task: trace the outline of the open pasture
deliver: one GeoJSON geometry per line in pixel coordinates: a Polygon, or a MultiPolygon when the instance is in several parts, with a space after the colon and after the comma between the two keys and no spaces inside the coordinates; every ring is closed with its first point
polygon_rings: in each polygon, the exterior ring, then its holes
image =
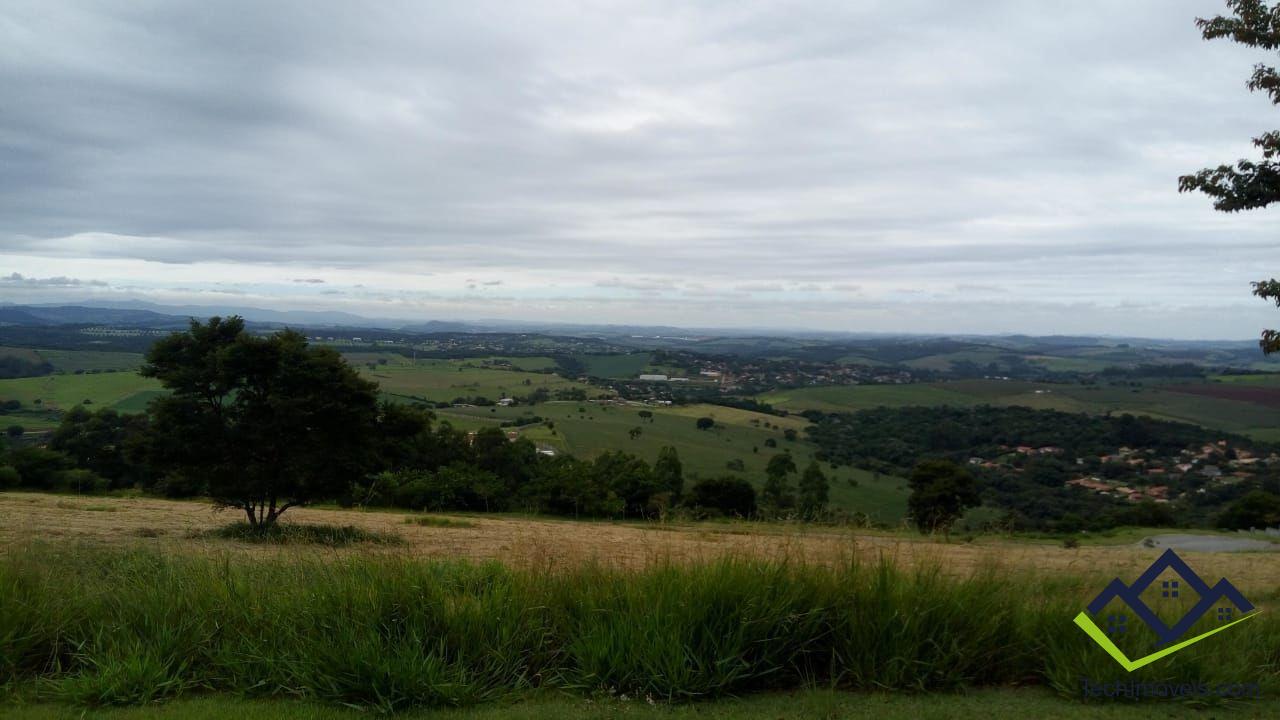
{"type": "Polygon", "coordinates": [[[57,374],[37,377],[0,380],[0,400],[17,400],[23,405],[21,410],[0,415],[0,423],[21,425],[30,430],[48,429],[56,425],[62,413],[77,405],[85,405],[90,409],[110,407],[127,412],[141,412],[145,407],[145,402],[162,391],[158,382],[131,372],[114,372],[89,374],[57,374]]]}
{"type": "MultiPolygon", "coordinates": [[[[501,365],[485,364],[485,357],[455,360],[425,359],[414,360],[400,356],[353,354],[348,357],[366,379],[377,382],[383,392],[398,399],[446,402],[461,398],[484,398],[495,400],[509,396],[526,396],[540,387],[552,392],[577,388],[594,395],[598,393],[595,389],[553,374],[506,369],[501,365]],[[387,359],[386,364],[379,364],[378,359],[387,359]]],[[[531,366],[545,365],[534,358],[531,366]]],[[[513,362],[521,359],[507,358],[513,362]]]]}

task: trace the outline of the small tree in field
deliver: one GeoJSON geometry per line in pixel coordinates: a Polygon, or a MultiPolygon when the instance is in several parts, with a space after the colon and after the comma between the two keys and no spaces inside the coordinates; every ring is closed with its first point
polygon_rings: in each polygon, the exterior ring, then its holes
{"type": "Polygon", "coordinates": [[[816,461],[811,461],[801,476],[798,486],[799,492],[799,504],[802,515],[808,519],[813,519],[822,515],[826,510],[829,500],[829,481],[816,461]]]}
{"type": "Polygon", "coordinates": [[[918,464],[909,478],[910,495],[908,499],[908,513],[921,532],[941,531],[948,533],[952,525],[966,509],[981,504],[974,479],[966,469],[948,460],[925,460],[918,464]]]}
{"type": "Polygon", "coordinates": [[[793,508],[796,503],[795,493],[789,482],[789,475],[795,473],[797,469],[793,459],[789,453],[780,453],[771,457],[766,468],[766,480],[762,493],[762,503],[765,509],[774,513],[793,508]]]}
{"type": "Polygon", "coordinates": [[[308,347],[303,336],[290,330],[261,338],[245,332],[242,318],[213,318],[206,323],[192,320],[189,330],[158,341],[147,354],[143,375],[159,379],[172,394],[152,402],[149,453],[156,468],[196,481],[219,506],[241,509],[254,529],[267,530],[291,507],[342,496],[351,481],[372,469],[374,432],[378,418],[376,385],[363,380],[333,349],[308,347]]]}

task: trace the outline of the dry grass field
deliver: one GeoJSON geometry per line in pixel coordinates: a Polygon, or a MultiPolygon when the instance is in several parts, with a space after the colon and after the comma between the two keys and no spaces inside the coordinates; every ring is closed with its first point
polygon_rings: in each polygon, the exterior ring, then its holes
{"type": "MultiPolygon", "coordinates": [[[[309,554],[342,556],[355,553],[386,553],[426,559],[492,560],[519,567],[566,568],[590,562],[609,567],[638,568],[661,562],[693,562],[727,556],[783,558],[804,563],[838,563],[853,558],[870,562],[884,556],[906,564],[938,563],[949,572],[961,575],[992,566],[1016,574],[1027,572],[1081,576],[1134,577],[1161,552],[1138,545],[1094,546],[1066,549],[1058,545],[999,538],[942,541],[903,534],[836,528],[748,523],[657,524],[596,522],[492,516],[452,516],[454,525],[407,523],[407,519],[424,516],[397,512],[301,508],[288,511],[286,522],[353,526],[401,536],[405,542],[397,545],[357,545],[344,548],[264,545],[194,536],[241,518],[231,510],[218,511],[208,503],[144,498],[82,497],[28,493],[4,493],[0,495],[0,552],[32,541],[112,546],[136,546],[183,553],[309,554]]],[[[1181,554],[1205,575],[1224,576],[1258,600],[1280,596],[1280,553],[1187,553],[1181,554]]]]}

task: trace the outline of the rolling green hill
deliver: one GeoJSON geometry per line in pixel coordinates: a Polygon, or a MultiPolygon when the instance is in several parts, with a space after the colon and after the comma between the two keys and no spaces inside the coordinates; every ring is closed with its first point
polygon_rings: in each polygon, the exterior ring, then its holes
{"type": "MultiPolygon", "coordinates": [[[[763,482],[765,465],[772,454],[789,449],[801,470],[810,461],[815,447],[802,439],[805,419],[796,417],[784,418],[721,406],[703,405],[665,407],[601,404],[593,402],[549,402],[530,407],[492,408],[452,408],[437,411],[438,416],[462,428],[473,429],[533,414],[555,423],[552,429],[536,424],[519,428],[522,435],[537,443],[549,445],[587,460],[609,450],[620,449],[654,462],[661,447],[668,445],[677,448],[687,473],[707,477],[736,473],[758,485],[763,482]],[[695,427],[697,417],[710,416],[718,422],[714,430],[700,431],[695,427]],[[739,459],[745,468],[741,473],[728,470],[727,463],[739,459]],[[796,429],[801,439],[787,442],[784,429],[796,429]],[[653,413],[652,423],[637,415],[643,409],[653,413]],[[627,432],[638,426],[642,433],[633,441],[627,432]],[[766,447],[765,440],[773,438],[777,448],[766,447]]],[[[894,522],[905,513],[905,482],[900,478],[875,475],[857,468],[824,469],[831,479],[831,498],[834,506],[860,511],[881,521],[894,522]],[[850,478],[858,482],[857,488],[849,484],[850,478]]]]}

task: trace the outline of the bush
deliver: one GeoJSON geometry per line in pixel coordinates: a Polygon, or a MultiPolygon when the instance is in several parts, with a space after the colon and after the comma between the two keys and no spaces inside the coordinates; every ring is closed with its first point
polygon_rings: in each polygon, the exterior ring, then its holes
{"type": "Polygon", "coordinates": [[[1245,495],[1227,508],[1219,517],[1216,524],[1219,528],[1237,530],[1259,529],[1280,526],[1280,495],[1261,490],[1254,490],[1245,495]]]}
{"type": "Polygon", "coordinates": [[[93,493],[102,492],[108,489],[109,485],[107,480],[89,470],[79,469],[72,469],[62,472],[58,480],[58,489],[83,493],[93,493]]]}
{"type": "Polygon", "coordinates": [[[21,476],[17,469],[11,466],[0,466],[0,489],[8,489],[16,487],[21,483],[21,476]]]}
{"type": "Polygon", "coordinates": [[[475,527],[475,523],[465,520],[428,516],[412,516],[405,518],[404,523],[426,527],[445,528],[471,528],[475,527]]]}
{"type": "Polygon", "coordinates": [[[71,462],[64,454],[37,446],[28,446],[13,451],[10,456],[10,463],[19,473],[21,486],[34,489],[51,490],[58,488],[64,472],[70,468],[71,462]]]}
{"type": "Polygon", "coordinates": [[[689,504],[696,508],[713,511],[728,516],[751,517],[756,511],[756,491],[750,482],[738,477],[726,476],[727,477],[705,479],[698,482],[690,489],[689,504]]]}

